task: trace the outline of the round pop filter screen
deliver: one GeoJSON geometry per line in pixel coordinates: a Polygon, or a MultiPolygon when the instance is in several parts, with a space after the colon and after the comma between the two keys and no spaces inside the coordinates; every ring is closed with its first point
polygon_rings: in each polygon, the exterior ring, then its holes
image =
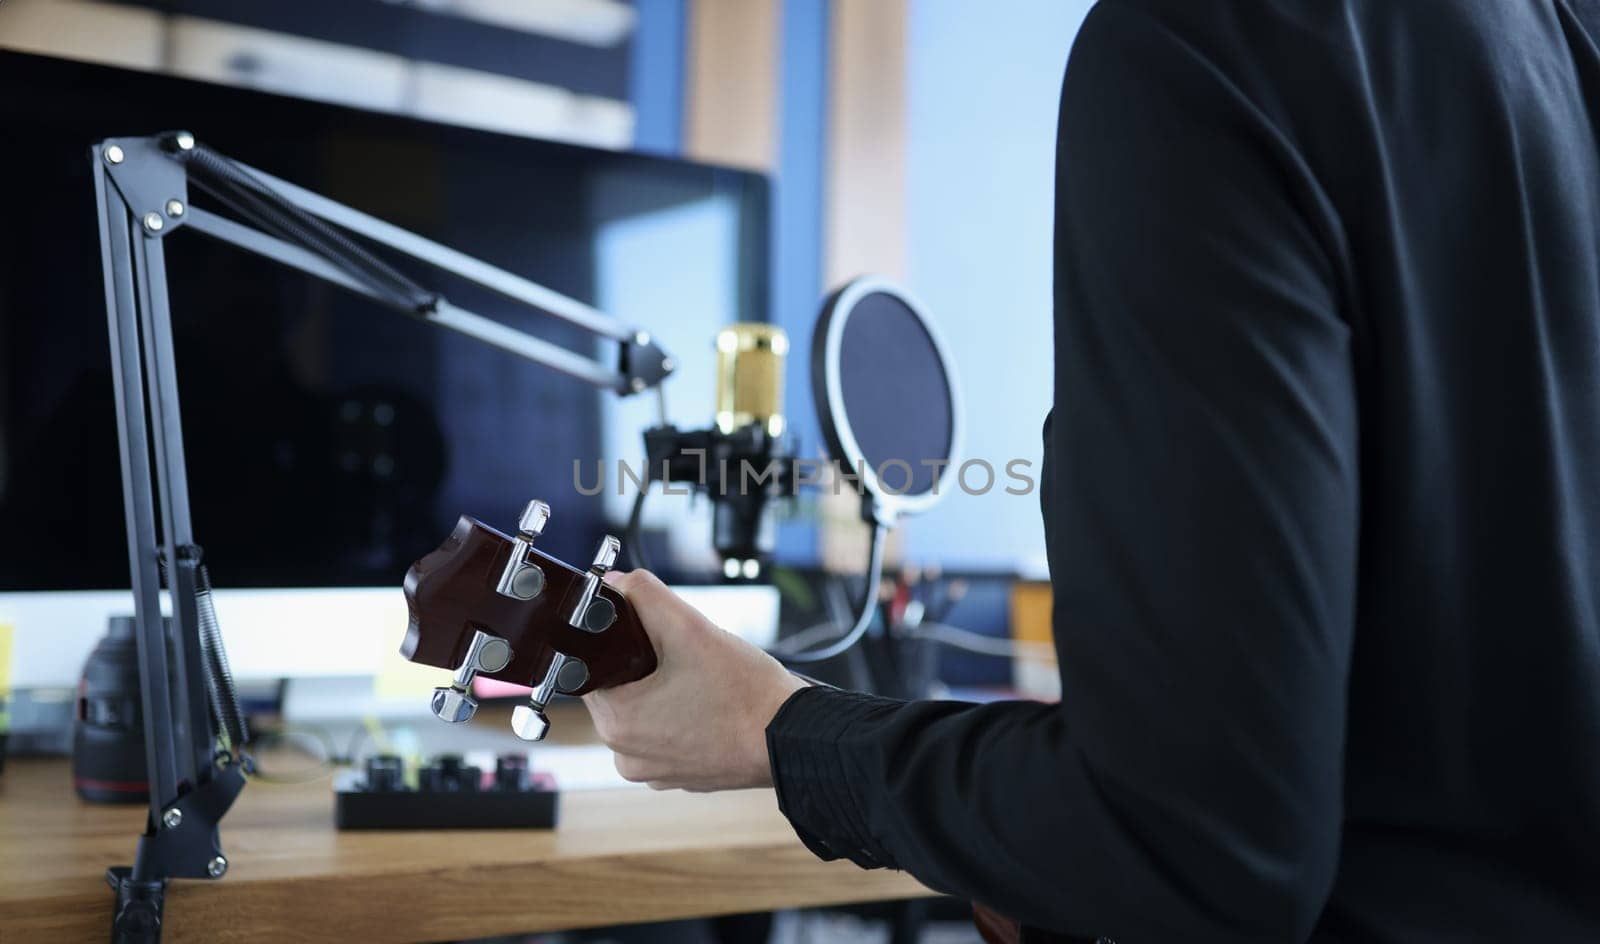
{"type": "Polygon", "coordinates": [[[896,286],[874,279],[860,279],[838,291],[824,310],[814,342],[814,381],[824,433],[836,459],[855,470],[863,460],[870,471],[864,478],[868,489],[894,512],[920,511],[939,498],[958,446],[958,405],[953,373],[947,354],[917,303],[896,286]]]}

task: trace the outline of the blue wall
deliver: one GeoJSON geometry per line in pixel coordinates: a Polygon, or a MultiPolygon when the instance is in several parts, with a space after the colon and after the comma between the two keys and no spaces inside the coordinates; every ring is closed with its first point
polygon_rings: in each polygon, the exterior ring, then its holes
{"type": "Polygon", "coordinates": [[[681,151],[684,101],[687,13],[684,0],[639,0],[635,5],[638,18],[632,44],[632,59],[629,72],[629,97],[635,109],[635,148],[676,157],[681,151]]]}
{"type": "MultiPolygon", "coordinates": [[[[988,460],[1002,477],[991,493],[980,497],[955,491],[929,513],[906,524],[908,557],[941,561],[948,567],[1043,569],[1044,548],[1037,493],[1021,497],[1003,493],[1005,463],[1015,457],[1030,460],[1036,475],[1041,454],[1040,429],[1052,398],[1051,301],[1055,135],[1059,87],[1070,46],[1090,3],[1086,0],[989,0],[979,13],[969,0],[912,0],[908,38],[908,283],[929,309],[953,349],[965,399],[966,455],[988,460]]],[[[983,477],[975,468],[969,482],[979,488],[983,477]]]]}
{"type": "MultiPolygon", "coordinates": [[[[804,457],[822,455],[821,435],[810,393],[809,359],[811,333],[824,294],[822,251],[824,219],[828,97],[829,4],[814,0],[784,0],[780,27],[781,59],[778,94],[779,114],[778,164],[774,177],[773,249],[773,320],[788,333],[792,344],[785,381],[785,412],[804,457]]],[[[807,564],[815,562],[818,544],[815,519],[803,513],[779,525],[777,557],[786,563],[807,564]]]]}

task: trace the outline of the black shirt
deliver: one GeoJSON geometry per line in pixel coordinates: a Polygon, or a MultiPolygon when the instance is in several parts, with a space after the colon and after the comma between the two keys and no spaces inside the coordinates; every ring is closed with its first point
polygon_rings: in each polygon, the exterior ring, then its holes
{"type": "Polygon", "coordinates": [[[781,807],[816,852],[889,867],[1042,928],[1120,941],[1600,941],[1600,171],[1596,137],[1600,92],[1600,6],[1565,0],[1103,0],[1089,15],[1072,53],[1061,99],[1057,185],[1055,391],[1043,487],[1063,694],[1060,705],[909,703],[813,688],[792,697],[767,732],[781,807]]]}

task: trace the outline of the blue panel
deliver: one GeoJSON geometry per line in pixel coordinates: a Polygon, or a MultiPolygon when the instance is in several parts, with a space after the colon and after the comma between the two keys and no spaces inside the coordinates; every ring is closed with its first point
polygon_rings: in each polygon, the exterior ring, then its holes
{"type": "MultiPolygon", "coordinates": [[[[773,281],[774,321],[785,329],[793,342],[786,380],[786,411],[805,456],[818,456],[823,448],[810,391],[809,360],[812,327],[821,301],[823,270],[824,177],[828,102],[829,3],[818,0],[785,0],[782,11],[779,133],[780,139],[774,198],[773,281]]],[[[785,563],[812,562],[817,556],[816,522],[794,521],[779,528],[776,558],[785,563]]]]}
{"type": "Polygon", "coordinates": [[[674,156],[681,152],[685,83],[686,10],[684,0],[636,0],[638,15],[629,74],[629,92],[636,116],[634,148],[674,156]]]}

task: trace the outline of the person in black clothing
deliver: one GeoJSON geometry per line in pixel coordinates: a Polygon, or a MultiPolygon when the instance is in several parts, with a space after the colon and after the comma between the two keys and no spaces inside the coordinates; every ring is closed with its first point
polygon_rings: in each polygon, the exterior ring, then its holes
{"type": "Polygon", "coordinates": [[[763,655],[717,631],[645,573],[620,576],[663,656],[656,676],[587,699],[625,777],[698,790],[775,784],[781,808],[817,855],[906,870],[927,884],[1052,932],[1136,942],[1600,941],[1600,48],[1600,4],[1590,0],[1104,0],[1088,16],[1071,55],[1061,98],[1057,187],[1055,393],[1042,486],[1062,683],[1061,704],[904,703],[804,684],[763,655]]]}

